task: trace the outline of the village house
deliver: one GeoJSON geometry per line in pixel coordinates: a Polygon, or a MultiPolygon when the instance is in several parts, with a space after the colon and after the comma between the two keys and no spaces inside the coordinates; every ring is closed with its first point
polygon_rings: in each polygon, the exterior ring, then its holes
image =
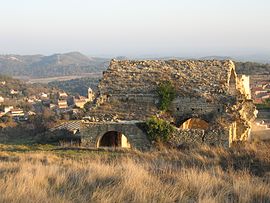
{"type": "Polygon", "coordinates": [[[40,94],[40,99],[42,100],[46,100],[50,97],[47,96],[49,95],[43,92],[41,93],[40,94]]]}
{"type": "Polygon", "coordinates": [[[34,97],[28,97],[27,99],[26,97],[26,102],[31,103],[29,104],[34,104],[36,102],[36,98],[34,97]]]}
{"type": "Polygon", "coordinates": [[[57,107],[60,109],[64,109],[68,108],[67,100],[57,100],[57,107]]]}
{"type": "Polygon", "coordinates": [[[89,101],[86,97],[80,96],[76,96],[78,97],[73,97],[73,102],[75,107],[82,108],[84,108],[84,105],[89,101]]]}
{"type": "Polygon", "coordinates": [[[13,109],[15,108],[12,106],[4,106],[4,112],[5,114],[9,112],[13,109]]]}
{"type": "Polygon", "coordinates": [[[12,117],[16,117],[25,116],[25,114],[23,110],[24,109],[18,108],[14,108],[16,109],[12,109],[8,112],[10,113],[12,117]]]}
{"type": "Polygon", "coordinates": [[[4,101],[4,97],[0,96],[0,103],[3,103],[4,101]]]}
{"type": "Polygon", "coordinates": [[[270,82],[268,81],[261,81],[263,82],[259,82],[254,85],[251,90],[252,94],[252,97],[255,104],[264,104],[266,99],[269,99],[270,97],[270,82]]]}
{"type": "Polygon", "coordinates": [[[19,91],[17,90],[11,89],[10,92],[11,95],[15,95],[19,94],[19,91]]]}
{"type": "Polygon", "coordinates": [[[5,112],[0,111],[0,118],[4,116],[5,114],[5,112]]]}
{"type": "Polygon", "coordinates": [[[69,97],[68,96],[66,92],[58,92],[57,94],[57,98],[61,100],[65,100],[69,97]]]}
{"type": "Polygon", "coordinates": [[[87,102],[91,102],[93,101],[95,96],[93,90],[90,88],[88,88],[88,96],[87,98],[82,96],[77,96],[73,97],[73,101],[72,101],[74,106],[80,108],[84,108],[84,106],[87,102]]]}

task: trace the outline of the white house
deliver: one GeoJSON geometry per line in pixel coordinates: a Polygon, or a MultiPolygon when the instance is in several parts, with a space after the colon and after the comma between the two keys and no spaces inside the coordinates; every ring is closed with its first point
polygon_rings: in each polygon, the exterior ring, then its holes
{"type": "Polygon", "coordinates": [[[0,97],[0,103],[3,103],[4,101],[4,99],[1,95],[0,97]]]}

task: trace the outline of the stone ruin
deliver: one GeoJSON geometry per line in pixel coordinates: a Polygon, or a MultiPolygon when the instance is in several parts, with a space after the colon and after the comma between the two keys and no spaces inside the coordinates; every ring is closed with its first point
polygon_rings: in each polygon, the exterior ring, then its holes
{"type": "MultiPolygon", "coordinates": [[[[234,63],[229,60],[222,61],[212,60],[145,60],[141,61],[133,60],[112,60],[108,69],[104,73],[98,87],[99,91],[98,95],[92,108],[89,115],[96,121],[110,122],[125,121],[135,121],[143,122],[153,115],[163,117],[158,107],[159,99],[157,92],[158,85],[165,81],[170,81],[176,89],[177,96],[172,102],[169,110],[171,113],[168,119],[175,125],[177,130],[171,141],[179,144],[196,142],[229,146],[235,142],[244,141],[249,139],[251,128],[251,124],[256,117],[256,109],[250,97],[249,82],[249,78],[241,75],[237,76],[234,63]]],[[[87,133],[82,133],[84,138],[91,137],[93,146],[97,146],[98,140],[101,136],[94,129],[95,135],[91,134],[92,126],[88,127],[87,133]]]]}

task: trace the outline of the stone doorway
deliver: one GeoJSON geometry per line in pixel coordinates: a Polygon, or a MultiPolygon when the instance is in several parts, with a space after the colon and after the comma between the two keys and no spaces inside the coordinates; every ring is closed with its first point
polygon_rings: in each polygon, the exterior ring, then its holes
{"type": "Polygon", "coordinates": [[[113,131],[108,131],[103,135],[99,141],[98,146],[99,147],[117,147],[130,148],[130,145],[126,137],[121,132],[113,131]]]}
{"type": "Polygon", "coordinates": [[[186,130],[187,129],[197,129],[206,130],[209,126],[209,124],[205,121],[199,118],[191,118],[182,123],[182,126],[181,124],[180,129],[186,130]]]}

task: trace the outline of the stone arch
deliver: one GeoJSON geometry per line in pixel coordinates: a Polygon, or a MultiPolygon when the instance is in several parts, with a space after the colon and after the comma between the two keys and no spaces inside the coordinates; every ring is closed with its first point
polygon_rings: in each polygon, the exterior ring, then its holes
{"type": "Polygon", "coordinates": [[[189,118],[185,120],[184,120],[181,124],[179,128],[182,129],[198,129],[207,130],[209,127],[209,123],[206,121],[202,119],[198,118],[189,118]]]}
{"type": "Polygon", "coordinates": [[[97,147],[115,147],[130,148],[131,146],[128,139],[122,132],[116,131],[108,131],[101,136],[100,136],[97,142],[97,147]]]}
{"type": "Polygon", "coordinates": [[[232,95],[236,95],[237,85],[237,77],[236,73],[234,69],[231,69],[228,83],[229,87],[229,93],[232,95]]]}
{"type": "Polygon", "coordinates": [[[83,127],[82,128],[81,132],[82,142],[83,142],[85,146],[98,148],[99,146],[99,142],[102,136],[106,133],[110,131],[114,131],[122,133],[130,143],[130,147],[134,149],[138,149],[142,150],[149,149],[151,145],[147,137],[147,135],[145,129],[145,122],[139,121],[122,121],[120,122],[98,122],[88,123],[83,127]]]}

